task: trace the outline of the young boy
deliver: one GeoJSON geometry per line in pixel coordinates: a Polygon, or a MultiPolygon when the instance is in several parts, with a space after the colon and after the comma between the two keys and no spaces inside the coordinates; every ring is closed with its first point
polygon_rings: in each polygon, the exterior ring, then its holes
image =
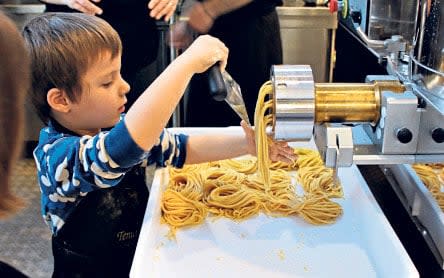
{"type": "MultiPolygon", "coordinates": [[[[234,157],[248,153],[255,154],[254,132],[247,124],[242,124],[245,134],[237,136],[220,134],[193,136],[171,134],[164,128],[193,74],[202,72],[219,60],[225,68],[228,50],[218,39],[208,36],[201,36],[161,74],[139,98],[124,117],[126,95],[130,86],[120,77],[120,61],[122,49],[118,35],[106,22],[96,17],[83,14],[46,14],[30,21],[24,29],[23,34],[32,58],[32,91],[33,101],[41,117],[47,125],[41,132],[38,146],[34,152],[42,195],[42,214],[53,233],[54,277],[124,277],[128,276],[149,194],[144,179],[144,165],[155,163],[160,166],[170,165],[181,168],[184,163],[197,163],[234,157]],[[109,131],[101,130],[111,127],[109,131]]],[[[270,157],[288,162],[295,157],[292,151],[285,143],[275,143],[270,157]]]]}

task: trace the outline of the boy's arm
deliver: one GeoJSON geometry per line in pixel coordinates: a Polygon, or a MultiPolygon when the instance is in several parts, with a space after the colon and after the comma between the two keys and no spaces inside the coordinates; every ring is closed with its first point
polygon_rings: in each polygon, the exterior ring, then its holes
{"type": "Polygon", "coordinates": [[[205,135],[195,135],[189,136],[186,152],[187,154],[185,164],[193,164],[220,160],[237,157],[243,155],[250,153],[248,147],[246,137],[244,134],[235,135],[219,134],[209,134],[205,135]]]}
{"type": "Polygon", "coordinates": [[[211,36],[206,35],[198,37],[196,41],[182,54],[171,63],[162,73],[145,91],[132,106],[127,113],[125,119],[125,123],[132,138],[142,149],[149,150],[158,140],[159,136],[166,125],[184,92],[187,85],[194,73],[199,73],[204,71],[218,61],[222,61],[221,66],[223,70],[225,66],[228,54],[228,50],[221,41],[211,36]]]}
{"type": "MultiPolygon", "coordinates": [[[[186,151],[186,157],[185,164],[192,164],[233,158],[247,154],[256,155],[256,144],[254,130],[242,120],[241,125],[243,129],[243,133],[235,134],[229,134],[223,133],[217,134],[195,135],[189,136],[186,151]]],[[[272,141],[269,145],[269,158],[273,161],[281,161],[289,163],[293,162],[298,157],[294,154],[294,150],[285,142],[272,141]]]]}

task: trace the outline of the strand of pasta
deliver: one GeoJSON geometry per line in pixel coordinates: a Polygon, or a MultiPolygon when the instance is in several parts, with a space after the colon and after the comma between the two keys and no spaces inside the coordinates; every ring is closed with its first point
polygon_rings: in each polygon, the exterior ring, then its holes
{"type": "Polygon", "coordinates": [[[291,164],[280,162],[271,163],[268,154],[268,146],[271,141],[266,134],[266,128],[272,124],[272,116],[266,113],[271,110],[273,104],[271,100],[265,101],[272,91],[271,83],[267,82],[261,88],[255,110],[255,133],[257,148],[257,158],[218,161],[209,163],[186,166],[182,169],[169,169],[170,179],[162,200],[162,219],[172,227],[171,231],[174,235],[177,228],[187,226],[200,224],[208,213],[217,217],[226,217],[236,220],[242,220],[257,214],[261,211],[272,216],[281,216],[298,215],[308,222],[314,224],[324,224],[333,223],[342,213],[342,207],[329,199],[343,196],[341,185],[333,184],[332,171],[324,167],[322,160],[317,152],[309,149],[294,149],[299,158],[291,164]],[[304,195],[298,195],[292,183],[292,177],[288,171],[298,170],[296,178],[301,184],[304,191],[304,195]]]}
{"type": "MultiPolygon", "coordinates": [[[[221,167],[221,165],[230,165],[223,160],[218,166],[203,165],[199,168],[188,169],[183,172],[174,171],[167,189],[162,200],[162,216],[169,225],[176,228],[192,225],[197,225],[201,223],[208,213],[218,217],[222,216],[237,220],[242,220],[257,214],[261,211],[272,216],[280,216],[299,215],[308,222],[314,224],[321,224],[332,223],[343,213],[340,205],[328,199],[341,196],[337,191],[334,195],[326,188],[316,189],[314,184],[308,186],[302,184],[303,188],[314,188],[305,191],[305,195],[301,196],[297,195],[288,172],[281,169],[270,170],[270,186],[268,192],[261,178],[255,174],[247,176],[237,172],[230,168],[221,167]],[[200,185],[196,186],[195,182],[204,180],[200,185]],[[192,196],[202,196],[198,201],[192,196]],[[172,191],[178,193],[172,195],[172,191]],[[198,186],[202,190],[197,190],[198,186]]],[[[332,180],[331,172],[329,175],[321,175],[318,182],[320,186],[332,180]]],[[[245,161],[254,162],[251,158],[245,161]]],[[[305,168],[299,168],[300,172],[305,168]]]]}
{"type": "Polygon", "coordinates": [[[258,171],[262,178],[267,190],[268,190],[270,186],[269,167],[268,138],[266,132],[266,128],[270,120],[266,116],[267,111],[272,107],[272,101],[265,102],[265,99],[271,94],[273,89],[270,80],[262,85],[259,91],[258,98],[255,109],[254,125],[255,125],[256,152],[258,163],[258,171]]]}
{"type": "Polygon", "coordinates": [[[441,169],[441,173],[437,174],[436,172],[442,164],[434,165],[436,164],[413,164],[412,167],[431,194],[434,197],[442,211],[444,211],[444,194],[442,191],[442,180],[441,176],[444,172],[444,169],[441,169]]]}

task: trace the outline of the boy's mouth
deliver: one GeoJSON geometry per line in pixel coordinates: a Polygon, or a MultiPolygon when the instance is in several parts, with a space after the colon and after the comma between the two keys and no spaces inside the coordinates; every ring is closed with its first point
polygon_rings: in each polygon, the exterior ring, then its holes
{"type": "Polygon", "coordinates": [[[125,105],[122,105],[119,109],[119,113],[123,113],[125,110],[125,105]]]}

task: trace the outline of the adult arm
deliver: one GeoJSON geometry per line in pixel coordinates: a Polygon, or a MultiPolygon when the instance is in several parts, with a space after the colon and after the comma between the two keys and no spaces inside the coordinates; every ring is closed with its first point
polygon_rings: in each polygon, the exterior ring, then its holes
{"type": "Polygon", "coordinates": [[[102,14],[102,9],[93,3],[98,3],[102,0],[41,0],[42,2],[50,4],[63,5],[65,5],[72,9],[74,9],[80,11],[80,12],[93,15],[102,14]]]}

